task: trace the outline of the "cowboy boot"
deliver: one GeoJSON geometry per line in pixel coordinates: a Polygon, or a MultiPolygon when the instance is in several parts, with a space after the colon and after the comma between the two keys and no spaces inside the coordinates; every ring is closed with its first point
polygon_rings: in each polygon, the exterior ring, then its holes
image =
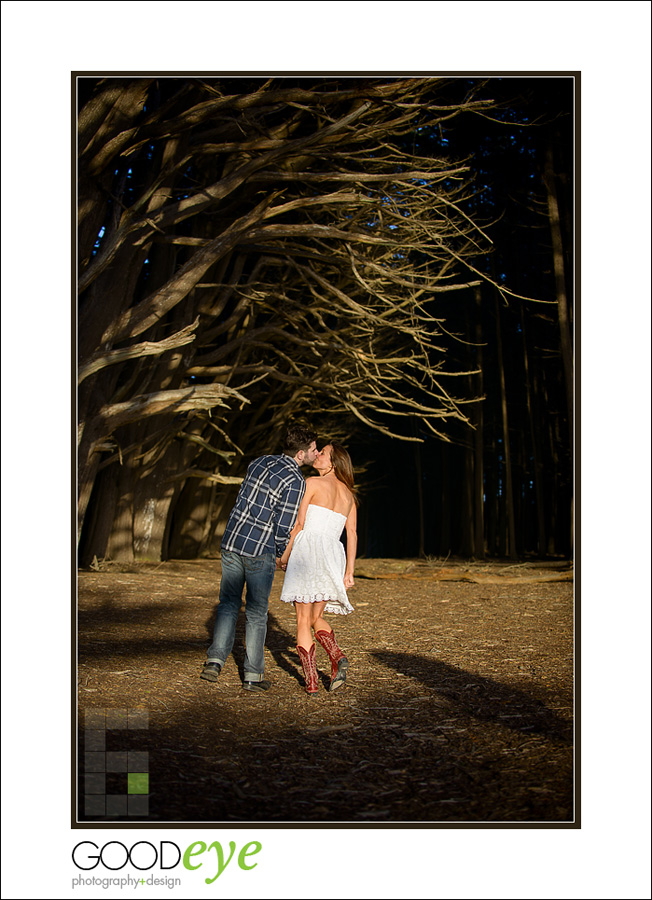
{"type": "Polygon", "coordinates": [[[346,681],[346,670],[348,669],[349,663],[345,655],[339,647],[335,638],[333,631],[328,632],[322,630],[314,633],[316,638],[327,653],[330,659],[332,668],[331,673],[330,692],[341,686],[346,681]]]}
{"type": "Polygon", "coordinates": [[[318,690],[318,677],[315,660],[315,644],[313,643],[308,652],[302,647],[297,645],[297,649],[302,664],[305,681],[305,687],[306,693],[310,695],[315,694],[318,690]]]}

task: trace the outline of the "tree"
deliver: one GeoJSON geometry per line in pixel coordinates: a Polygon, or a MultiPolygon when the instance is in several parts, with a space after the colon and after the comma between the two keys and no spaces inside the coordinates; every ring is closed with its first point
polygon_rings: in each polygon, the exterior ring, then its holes
{"type": "Polygon", "coordinates": [[[162,558],[171,546],[184,553],[205,549],[242,471],[246,447],[277,446],[283,423],[306,412],[345,429],[355,423],[404,440],[420,440],[402,423],[417,416],[427,431],[444,439],[449,421],[465,421],[463,385],[468,372],[446,372],[445,324],[437,312],[440,298],[480,282],[470,260],[487,247],[486,237],[462,208],[469,195],[467,166],[434,154],[420,155],[405,146],[417,128],[431,133],[462,114],[489,109],[491,101],[475,97],[472,86],[459,98],[459,85],[440,79],[263,80],[79,78],[79,523],[83,557],[162,558]]]}
{"type": "MultiPolygon", "coordinates": [[[[411,472],[392,496],[392,507],[401,522],[410,524],[401,531],[399,555],[413,556],[423,548],[427,554],[475,556],[516,554],[567,555],[572,551],[572,358],[572,188],[574,80],[564,77],[491,79],[480,89],[496,103],[490,113],[458,117],[435,131],[418,130],[414,143],[419,153],[437,155],[445,144],[451,157],[467,158],[474,186],[462,208],[492,240],[491,253],[481,253],[472,261],[475,270],[491,277],[472,290],[441,297],[436,308],[454,339],[446,349],[449,369],[478,369],[472,392],[483,400],[468,407],[473,429],[458,420],[449,420],[446,444],[415,428],[425,441],[419,453],[422,469],[417,496],[412,486],[413,451],[385,441],[378,449],[381,460],[390,459],[392,473],[411,472]],[[423,542],[410,523],[420,503],[424,509],[423,542]]],[[[393,535],[386,536],[377,526],[391,488],[380,464],[370,463],[365,480],[371,489],[361,508],[359,521],[368,542],[360,541],[361,552],[373,555],[394,555],[393,535]]]]}

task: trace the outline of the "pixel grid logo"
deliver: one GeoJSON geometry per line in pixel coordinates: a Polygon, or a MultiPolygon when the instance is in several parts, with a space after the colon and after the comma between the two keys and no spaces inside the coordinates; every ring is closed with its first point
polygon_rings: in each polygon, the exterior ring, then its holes
{"type": "Polygon", "coordinates": [[[111,729],[134,730],[149,729],[149,711],[145,709],[115,709],[93,708],[85,711],[84,720],[84,815],[98,817],[149,816],[149,753],[145,751],[106,751],[106,732],[111,729]],[[107,773],[122,773],[126,776],[124,793],[106,794],[106,779],[107,773]]]}

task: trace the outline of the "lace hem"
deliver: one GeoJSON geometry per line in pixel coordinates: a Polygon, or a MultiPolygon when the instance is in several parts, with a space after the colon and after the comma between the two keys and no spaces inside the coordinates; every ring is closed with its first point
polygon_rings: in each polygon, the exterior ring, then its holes
{"type": "Polygon", "coordinates": [[[298,602],[302,603],[325,602],[340,603],[344,602],[340,598],[331,596],[325,592],[315,592],[317,593],[306,595],[285,595],[281,597],[281,601],[291,603],[298,602]]]}
{"type": "Polygon", "coordinates": [[[353,607],[344,600],[337,598],[334,599],[329,596],[324,600],[324,593],[305,596],[291,595],[281,596],[281,601],[287,603],[303,603],[305,604],[317,602],[326,602],[325,612],[332,614],[347,615],[354,611],[353,607]]]}

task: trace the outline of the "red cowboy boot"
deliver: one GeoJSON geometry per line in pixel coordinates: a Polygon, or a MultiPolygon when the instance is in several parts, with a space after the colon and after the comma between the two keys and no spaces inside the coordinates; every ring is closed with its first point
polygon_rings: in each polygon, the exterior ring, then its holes
{"type": "Polygon", "coordinates": [[[318,689],[318,677],[315,660],[315,644],[313,643],[308,652],[302,647],[297,645],[297,649],[302,664],[305,681],[305,689],[307,694],[311,695],[317,693],[318,689]]]}
{"type": "Polygon", "coordinates": [[[344,684],[349,663],[345,655],[339,647],[333,632],[322,631],[315,632],[315,637],[326,651],[331,661],[332,670],[329,691],[332,691],[344,684]]]}

